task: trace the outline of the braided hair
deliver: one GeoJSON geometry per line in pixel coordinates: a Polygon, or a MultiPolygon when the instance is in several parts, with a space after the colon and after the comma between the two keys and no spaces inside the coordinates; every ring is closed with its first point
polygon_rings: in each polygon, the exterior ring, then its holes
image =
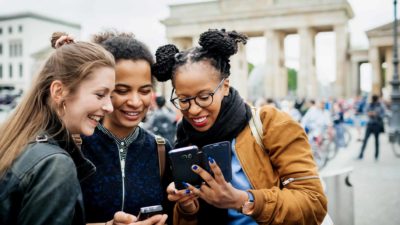
{"type": "Polygon", "coordinates": [[[212,66],[220,73],[223,78],[229,77],[230,73],[230,56],[234,55],[238,50],[238,43],[241,42],[246,45],[247,36],[235,31],[225,31],[225,29],[217,30],[219,29],[210,29],[200,35],[199,44],[201,46],[192,48],[186,51],[179,51],[175,45],[170,44],[159,47],[156,52],[156,62],[152,67],[152,72],[158,81],[166,81],[172,79],[178,67],[182,66],[188,63],[198,62],[204,60],[209,60],[212,66]]]}

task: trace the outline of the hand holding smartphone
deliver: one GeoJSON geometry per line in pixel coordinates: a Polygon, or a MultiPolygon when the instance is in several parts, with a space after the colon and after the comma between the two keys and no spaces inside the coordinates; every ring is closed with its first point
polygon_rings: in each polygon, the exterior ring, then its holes
{"type": "Polygon", "coordinates": [[[202,166],[202,158],[201,154],[198,150],[198,146],[190,146],[171,150],[169,153],[169,157],[171,161],[172,170],[172,174],[174,179],[175,187],[179,190],[187,188],[183,185],[183,181],[195,186],[201,184],[202,180],[200,176],[195,173],[191,170],[191,165],[196,164],[202,166]]]}
{"type": "Polygon", "coordinates": [[[231,152],[231,147],[230,142],[226,141],[222,141],[224,142],[220,142],[207,145],[203,146],[202,150],[206,164],[205,162],[205,168],[209,173],[213,175],[212,171],[209,165],[208,160],[209,157],[213,158],[222,171],[224,178],[227,182],[230,182],[232,178],[231,152]]]}
{"type": "Polygon", "coordinates": [[[139,213],[137,217],[138,221],[142,221],[147,219],[153,216],[158,214],[162,214],[163,213],[163,209],[161,205],[155,205],[153,206],[141,207],[139,213]]]}
{"type": "Polygon", "coordinates": [[[172,171],[173,176],[176,189],[181,190],[186,188],[183,184],[184,181],[194,186],[200,186],[203,181],[201,177],[191,170],[191,166],[194,164],[198,165],[206,170],[211,174],[213,174],[209,166],[208,157],[212,157],[220,168],[223,174],[226,181],[230,182],[232,178],[231,157],[231,151],[230,142],[224,141],[225,142],[220,142],[203,146],[202,150],[200,151],[197,146],[191,146],[175,149],[169,152],[169,157],[171,161],[172,171]]]}

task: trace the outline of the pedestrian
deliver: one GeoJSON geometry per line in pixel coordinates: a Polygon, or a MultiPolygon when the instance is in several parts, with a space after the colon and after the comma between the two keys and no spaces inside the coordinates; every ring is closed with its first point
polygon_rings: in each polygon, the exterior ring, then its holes
{"type": "MultiPolygon", "coordinates": [[[[114,107],[114,111],[103,118],[102,122],[98,124],[92,136],[83,136],[81,149],[84,155],[93,162],[97,169],[96,174],[83,182],[82,187],[87,223],[103,223],[111,219],[116,211],[120,210],[137,216],[141,207],[156,205],[162,205],[166,212],[172,212],[173,204],[169,202],[165,191],[167,186],[172,180],[168,162],[165,155],[171,148],[170,144],[163,139],[161,141],[138,125],[144,119],[150,105],[155,81],[151,73],[151,66],[155,60],[146,45],[137,39],[130,33],[122,33],[115,31],[108,31],[94,35],[94,41],[102,46],[112,54],[116,61],[116,77],[115,88],[112,95],[112,103],[114,107]]],[[[148,224],[162,224],[166,221],[167,215],[156,215],[144,221],[148,224]]]]}
{"type": "Polygon", "coordinates": [[[149,130],[155,134],[167,139],[170,143],[174,143],[175,139],[176,131],[176,113],[167,107],[165,98],[162,96],[157,96],[155,100],[156,104],[156,107],[151,114],[145,124],[144,127],[149,130]]]}
{"type": "Polygon", "coordinates": [[[365,135],[363,141],[363,142],[360,153],[358,157],[358,159],[363,159],[363,157],[366,145],[371,134],[375,135],[375,160],[377,161],[379,157],[379,134],[383,132],[384,132],[384,125],[383,118],[385,114],[385,110],[382,104],[379,100],[379,96],[375,95],[373,95],[371,101],[367,106],[366,110],[368,118],[365,135]]]}
{"type": "MultiPolygon", "coordinates": [[[[72,133],[91,135],[95,127],[104,115],[113,111],[110,95],[114,87],[115,78],[114,61],[113,56],[98,45],[85,42],[75,42],[69,41],[64,33],[53,33],[51,41],[52,47],[57,48],[48,58],[36,77],[29,91],[11,115],[0,128],[0,224],[14,225],[57,224],[85,224],[81,189],[79,183],[95,172],[94,165],[84,158],[71,137],[72,133]]],[[[114,215],[115,221],[111,221],[107,224],[122,222],[128,215],[121,213],[114,215]]]]}
{"type": "Polygon", "coordinates": [[[199,46],[185,51],[179,51],[175,45],[166,45],[158,48],[153,72],[160,82],[171,79],[173,87],[170,100],[183,114],[183,121],[178,125],[176,147],[196,145],[200,148],[208,144],[223,141],[231,141],[232,165],[232,182],[226,182],[214,159],[209,158],[209,163],[215,178],[198,165],[193,165],[192,170],[203,178],[204,183],[198,188],[186,183],[187,190],[176,190],[173,182],[167,189],[169,200],[177,202],[174,209],[174,224],[320,224],[326,215],[327,203],[304,129],[288,115],[271,106],[263,106],[260,112],[263,130],[262,142],[266,149],[261,148],[252,134],[248,124],[252,116],[251,108],[244,101],[236,89],[230,86],[230,70],[229,57],[237,52],[239,42],[246,43],[247,37],[234,31],[230,32],[223,30],[208,30],[200,35],[199,46]]]}

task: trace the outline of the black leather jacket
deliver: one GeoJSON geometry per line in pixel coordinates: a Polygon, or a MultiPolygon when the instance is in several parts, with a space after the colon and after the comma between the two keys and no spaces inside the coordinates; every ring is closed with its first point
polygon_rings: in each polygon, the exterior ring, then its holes
{"type": "Polygon", "coordinates": [[[74,144],[65,145],[66,142],[61,143],[52,139],[41,142],[37,142],[29,144],[26,149],[17,159],[10,168],[0,180],[0,225],[10,225],[17,224],[35,225],[44,224],[48,225],[55,224],[59,225],[68,224],[85,224],[84,211],[80,184],[80,180],[95,172],[95,168],[92,163],[84,158],[81,153],[74,144]]]}

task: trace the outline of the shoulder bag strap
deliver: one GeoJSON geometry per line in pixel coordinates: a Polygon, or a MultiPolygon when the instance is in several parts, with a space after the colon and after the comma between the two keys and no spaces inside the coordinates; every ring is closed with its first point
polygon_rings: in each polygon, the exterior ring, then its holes
{"type": "Polygon", "coordinates": [[[256,140],[257,144],[263,149],[265,150],[265,147],[262,141],[263,131],[262,123],[260,117],[260,109],[256,109],[255,107],[251,107],[252,113],[252,117],[249,123],[250,128],[253,135],[256,140]]]}
{"type": "Polygon", "coordinates": [[[164,174],[165,168],[166,153],[165,146],[166,142],[164,138],[160,136],[156,135],[155,134],[155,139],[157,144],[158,154],[159,164],[160,176],[161,180],[164,174]]]}

